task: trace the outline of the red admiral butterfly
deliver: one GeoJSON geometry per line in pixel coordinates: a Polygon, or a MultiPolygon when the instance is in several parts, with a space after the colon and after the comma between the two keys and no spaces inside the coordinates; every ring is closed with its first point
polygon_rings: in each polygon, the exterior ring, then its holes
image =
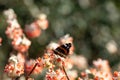
{"type": "Polygon", "coordinates": [[[53,50],[55,54],[65,58],[67,58],[65,57],[69,54],[69,50],[71,46],[71,43],[67,43],[65,44],[64,44],[58,47],[54,50],[53,50]]]}

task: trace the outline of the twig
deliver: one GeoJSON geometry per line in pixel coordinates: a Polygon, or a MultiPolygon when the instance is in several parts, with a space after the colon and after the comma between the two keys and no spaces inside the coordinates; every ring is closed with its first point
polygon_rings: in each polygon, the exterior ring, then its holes
{"type": "Polygon", "coordinates": [[[64,67],[63,65],[62,67],[67,79],[70,80],[64,67]]]}
{"type": "Polygon", "coordinates": [[[28,75],[29,76],[30,76],[32,72],[33,72],[36,67],[38,63],[36,63],[28,75]]]}
{"type": "Polygon", "coordinates": [[[36,67],[38,63],[36,63],[32,69],[27,76],[26,79],[27,80],[28,78],[32,73],[36,67]]]}

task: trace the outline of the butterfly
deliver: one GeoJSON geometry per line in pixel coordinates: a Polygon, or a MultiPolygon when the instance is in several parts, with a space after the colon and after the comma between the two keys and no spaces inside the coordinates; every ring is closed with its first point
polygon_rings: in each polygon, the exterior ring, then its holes
{"type": "Polygon", "coordinates": [[[65,58],[67,58],[65,57],[69,55],[69,50],[72,44],[71,43],[67,43],[62,45],[61,45],[54,50],[53,51],[55,54],[65,58]]]}

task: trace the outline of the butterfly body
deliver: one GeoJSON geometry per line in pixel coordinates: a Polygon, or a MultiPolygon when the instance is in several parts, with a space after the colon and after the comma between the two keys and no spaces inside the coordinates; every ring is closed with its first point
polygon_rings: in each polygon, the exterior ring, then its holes
{"type": "Polygon", "coordinates": [[[65,57],[69,55],[69,50],[71,46],[71,43],[68,43],[64,44],[58,47],[54,50],[53,50],[55,54],[65,58],[67,58],[65,57]]]}

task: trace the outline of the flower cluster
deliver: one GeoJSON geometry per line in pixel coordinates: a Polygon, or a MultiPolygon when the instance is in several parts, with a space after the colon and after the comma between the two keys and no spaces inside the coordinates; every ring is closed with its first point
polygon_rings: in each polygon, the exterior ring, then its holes
{"type": "MultiPolygon", "coordinates": [[[[120,72],[116,71],[112,74],[111,69],[107,60],[98,59],[98,60],[93,61],[94,68],[88,68],[88,66],[87,59],[82,55],[77,55],[73,54],[74,52],[73,38],[68,34],[60,38],[58,42],[52,42],[47,46],[43,56],[36,59],[26,59],[30,56],[27,55],[29,54],[28,50],[31,44],[31,42],[27,37],[34,38],[39,36],[41,34],[41,30],[44,30],[48,28],[48,21],[45,14],[40,14],[37,20],[28,25],[25,26],[25,34],[24,34],[23,30],[20,26],[17,20],[17,16],[16,15],[12,9],[10,9],[5,11],[4,12],[4,16],[5,14],[7,20],[8,26],[5,33],[10,40],[11,38],[11,44],[13,48],[13,50],[10,54],[10,59],[9,57],[8,63],[5,67],[4,71],[6,72],[8,76],[14,80],[35,80],[29,76],[33,75],[31,74],[38,74],[42,73],[45,68],[46,71],[45,78],[43,79],[48,80],[120,80],[120,72]],[[84,69],[86,71],[81,71],[84,69]],[[24,36],[27,35],[27,36],[28,37],[24,36]],[[68,56],[71,55],[73,56],[68,56]]],[[[2,38],[0,38],[0,46],[2,42],[2,38]]]]}
{"type": "Polygon", "coordinates": [[[97,61],[93,61],[93,63],[95,67],[95,68],[86,69],[86,71],[85,72],[81,72],[81,80],[84,79],[88,79],[101,80],[113,80],[112,75],[109,64],[107,60],[98,59],[97,61]]]}
{"type": "Polygon", "coordinates": [[[17,59],[17,56],[14,56],[14,55],[10,57],[9,60],[9,65],[8,63],[5,67],[5,71],[8,75],[8,76],[12,77],[16,77],[19,76],[24,73],[24,66],[22,65],[21,64],[17,59]]]}
{"type": "Polygon", "coordinates": [[[16,15],[12,9],[11,9],[4,11],[4,13],[5,17],[6,15],[8,26],[6,30],[6,32],[5,32],[8,37],[9,38],[13,41],[11,42],[14,49],[18,51],[18,52],[22,52],[22,53],[26,52],[29,48],[30,44],[31,46],[31,41],[27,39],[23,32],[23,31],[20,26],[17,20],[17,16],[16,15]]]}
{"type": "Polygon", "coordinates": [[[55,71],[51,69],[52,70],[49,70],[46,74],[46,80],[67,80],[67,79],[63,71],[64,70],[59,69],[55,71]]]}
{"type": "Polygon", "coordinates": [[[41,29],[44,30],[46,30],[48,27],[48,23],[47,16],[44,14],[40,14],[38,17],[38,19],[30,24],[25,26],[25,32],[26,34],[29,38],[33,38],[38,37],[41,33],[41,29]]]}
{"type": "MultiPolygon", "coordinates": [[[[13,9],[7,9],[9,10],[5,10],[4,12],[5,18],[6,16],[6,21],[8,24],[7,28],[5,32],[8,38],[11,39],[11,44],[13,48],[13,50],[10,54],[10,57],[8,63],[5,67],[5,71],[9,77],[14,78],[20,77],[23,74],[27,74],[27,76],[26,80],[29,79],[29,75],[32,73],[36,73],[36,74],[41,72],[42,71],[42,67],[35,64],[36,62],[37,64],[37,61],[30,59],[31,60],[26,60],[26,59],[28,56],[28,50],[31,44],[31,41],[27,38],[23,32],[24,32],[17,20],[17,16],[14,11],[13,9]]],[[[33,37],[38,37],[39,35],[36,36],[36,32],[38,31],[34,31],[35,29],[35,27],[40,27],[37,29],[36,30],[40,31],[40,29],[44,29],[43,30],[47,29],[48,25],[48,20],[47,22],[46,15],[44,14],[40,14],[38,19],[31,24],[29,25],[31,26],[27,26],[28,29],[25,29],[27,36],[30,37],[30,36],[33,37]],[[26,30],[30,30],[30,29],[32,30],[31,32],[29,31],[28,34],[26,30]],[[28,35],[29,33],[29,36],[28,35]]],[[[0,45],[2,42],[2,38],[0,38],[0,45]]]]}

